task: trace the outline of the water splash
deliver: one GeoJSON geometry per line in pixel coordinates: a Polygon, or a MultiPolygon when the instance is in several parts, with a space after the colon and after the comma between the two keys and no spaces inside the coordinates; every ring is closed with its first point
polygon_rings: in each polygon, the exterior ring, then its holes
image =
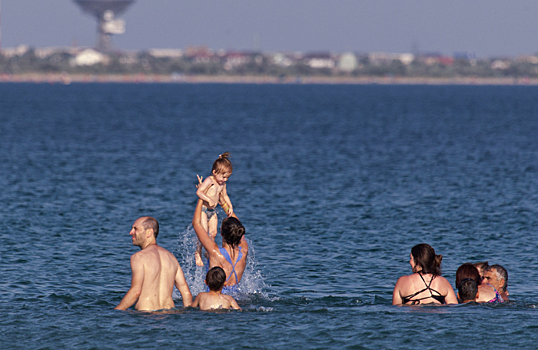
{"type": "MultiPolygon", "coordinates": [[[[196,296],[198,293],[206,291],[206,286],[204,282],[206,271],[206,266],[200,267],[195,264],[194,255],[198,239],[191,223],[184,231],[179,232],[178,243],[176,254],[185,275],[186,280],[193,296],[196,296]]],[[[249,252],[245,269],[240,283],[236,293],[231,294],[237,301],[250,301],[257,298],[270,299],[266,291],[267,288],[260,270],[258,268],[258,263],[255,257],[255,250],[251,241],[247,238],[249,246],[249,252]]],[[[227,216],[220,208],[217,212],[219,220],[219,231],[222,219],[227,216]]],[[[179,291],[175,288],[173,298],[179,301],[180,297],[179,291]]],[[[218,245],[220,239],[220,235],[217,235],[216,241],[218,245]]],[[[203,261],[207,264],[205,257],[203,261]]]]}

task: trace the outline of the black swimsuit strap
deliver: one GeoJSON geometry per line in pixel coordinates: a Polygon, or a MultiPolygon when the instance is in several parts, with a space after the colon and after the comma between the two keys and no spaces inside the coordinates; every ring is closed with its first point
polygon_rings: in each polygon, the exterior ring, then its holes
{"type": "Polygon", "coordinates": [[[432,298],[437,300],[442,303],[444,302],[438,299],[439,298],[445,298],[439,292],[435,290],[430,287],[432,283],[435,278],[435,275],[432,275],[432,279],[430,281],[428,285],[420,272],[418,272],[419,275],[423,282],[426,287],[426,288],[423,289],[411,295],[402,298],[403,303],[413,302],[413,304],[420,304],[420,301],[425,299],[432,298]],[[421,293],[428,290],[429,290],[431,296],[428,296],[412,300],[410,299],[421,293]],[[434,295],[433,292],[435,292],[439,294],[440,295],[434,295]]]}
{"type": "Polygon", "coordinates": [[[426,283],[425,279],[424,279],[422,274],[420,272],[418,273],[419,275],[423,281],[426,287],[426,289],[431,289],[430,287],[435,277],[435,275],[432,275],[432,279],[431,279],[429,284],[426,283]]]}

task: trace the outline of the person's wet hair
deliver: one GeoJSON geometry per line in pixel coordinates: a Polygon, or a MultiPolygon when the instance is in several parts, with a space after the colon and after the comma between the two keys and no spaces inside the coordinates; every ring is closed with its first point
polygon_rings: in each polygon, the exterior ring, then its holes
{"type": "Polygon", "coordinates": [[[412,248],[411,253],[415,262],[416,266],[420,266],[422,269],[421,273],[426,274],[441,275],[441,267],[442,255],[436,255],[434,249],[430,245],[426,244],[418,244],[412,248]]]}
{"type": "Polygon", "coordinates": [[[494,269],[496,273],[497,280],[503,279],[504,281],[504,285],[500,288],[500,292],[506,292],[507,285],[508,279],[508,275],[507,271],[503,266],[496,264],[492,265],[487,268],[487,271],[492,271],[490,270],[494,269]]]}
{"type": "Polygon", "coordinates": [[[229,159],[230,157],[230,153],[228,152],[224,152],[226,153],[221,154],[217,160],[213,163],[212,170],[211,172],[216,174],[228,172],[232,173],[233,169],[233,168],[232,164],[229,159]]]}
{"type": "Polygon", "coordinates": [[[221,231],[222,237],[225,242],[230,245],[232,249],[238,246],[242,238],[245,233],[245,229],[241,223],[237,218],[233,217],[229,217],[222,220],[221,231]]]}
{"type": "Polygon", "coordinates": [[[465,278],[459,283],[457,287],[460,300],[463,302],[476,300],[476,296],[478,291],[478,283],[473,279],[469,278],[465,278]]]}
{"type": "Polygon", "coordinates": [[[484,273],[489,265],[487,260],[484,262],[478,262],[473,264],[478,270],[482,279],[483,279],[484,275],[484,273]]]}
{"type": "Polygon", "coordinates": [[[216,291],[220,290],[223,286],[226,280],[226,275],[224,271],[221,267],[216,266],[212,268],[211,268],[206,275],[206,282],[208,286],[211,291],[216,291]]]}
{"type": "Polygon", "coordinates": [[[152,217],[148,217],[142,224],[145,230],[150,229],[150,228],[153,229],[155,239],[157,238],[159,231],[159,225],[156,219],[152,217]]]}
{"type": "Polygon", "coordinates": [[[482,279],[481,278],[478,270],[473,264],[469,263],[464,263],[466,264],[463,264],[457,269],[456,274],[456,279],[455,283],[457,287],[463,279],[471,279],[476,280],[477,284],[481,284],[482,279]]]}

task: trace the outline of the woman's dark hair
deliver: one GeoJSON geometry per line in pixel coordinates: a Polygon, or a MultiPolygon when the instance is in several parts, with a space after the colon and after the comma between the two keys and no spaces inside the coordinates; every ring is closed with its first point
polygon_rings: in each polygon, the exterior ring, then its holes
{"type": "Polygon", "coordinates": [[[480,274],[478,270],[473,264],[469,263],[465,263],[459,267],[456,273],[456,277],[455,284],[457,289],[459,285],[464,279],[472,279],[477,282],[478,285],[482,284],[481,283],[481,279],[480,274]]]}
{"type": "Polygon", "coordinates": [[[411,253],[416,264],[415,269],[420,266],[422,268],[421,272],[425,274],[441,275],[441,267],[442,255],[436,255],[434,249],[430,245],[426,244],[418,244],[412,248],[411,253]]]}
{"type": "Polygon", "coordinates": [[[225,242],[233,249],[238,246],[242,238],[245,233],[245,229],[241,223],[237,218],[233,217],[229,217],[222,220],[221,231],[222,237],[225,242]]]}

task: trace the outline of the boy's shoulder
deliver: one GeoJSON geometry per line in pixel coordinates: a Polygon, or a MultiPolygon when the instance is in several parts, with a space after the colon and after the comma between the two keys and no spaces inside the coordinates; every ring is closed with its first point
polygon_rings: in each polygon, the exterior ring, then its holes
{"type": "Polygon", "coordinates": [[[221,294],[221,296],[222,296],[227,300],[230,302],[235,302],[235,300],[232,296],[224,294],[221,294]]]}
{"type": "Polygon", "coordinates": [[[197,295],[197,299],[198,297],[202,298],[206,297],[211,293],[207,292],[201,292],[197,295]]]}

